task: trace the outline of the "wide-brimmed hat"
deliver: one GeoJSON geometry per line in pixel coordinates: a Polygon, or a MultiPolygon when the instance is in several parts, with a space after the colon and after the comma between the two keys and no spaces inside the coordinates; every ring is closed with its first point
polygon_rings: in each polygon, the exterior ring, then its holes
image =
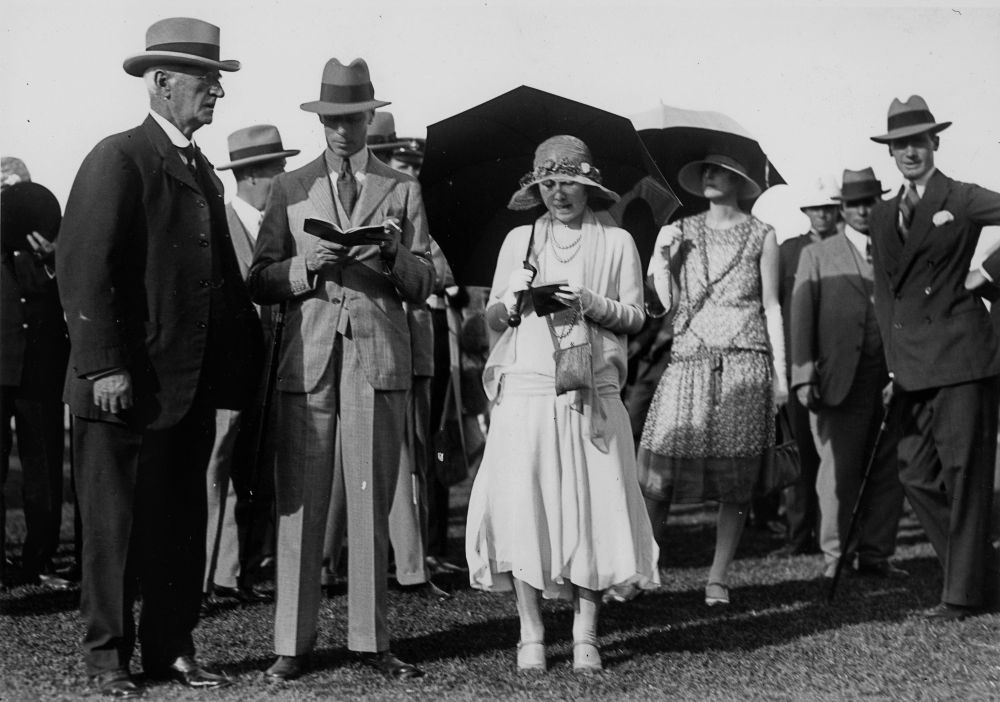
{"type": "Polygon", "coordinates": [[[690,193],[699,197],[704,197],[704,189],[702,185],[702,175],[705,166],[710,164],[721,167],[740,176],[743,181],[738,199],[745,200],[751,199],[761,194],[762,190],[756,182],[748,175],[746,167],[733,157],[720,154],[711,154],[702,159],[685,164],[678,173],[678,182],[683,189],[690,193]]]}
{"type": "Polygon", "coordinates": [[[405,162],[418,165],[422,164],[424,158],[425,140],[420,138],[411,138],[401,142],[392,149],[388,156],[391,159],[396,159],[405,162]]]}
{"type": "Polygon", "coordinates": [[[361,58],[354,59],[348,66],[344,66],[337,58],[331,58],[326,64],[323,72],[319,100],[300,104],[302,110],[330,116],[351,114],[376,109],[392,103],[375,99],[367,63],[361,58]]]}
{"type": "Polygon", "coordinates": [[[950,126],[951,122],[936,122],[924,99],[918,95],[912,95],[907,101],[901,102],[898,98],[894,98],[889,108],[888,115],[888,133],[870,138],[877,143],[888,143],[894,140],[927,132],[934,134],[943,130],[950,126]]]}
{"type": "Polygon", "coordinates": [[[285,149],[282,144],[281,138],[278,130],[275,126],[263,124],[248,127],[238,130],[228,136],[228,146],[230,162],[217,166],[217,170],[223,170],[237,168],[253,164],[296,155],[301,151],[296,149],[285,149]]]}
{"type": "Polygon", "coordinates": [[[527,210],[542,204],[542,200],[536,186],[540,182],[545,180],[574,181],[590,186],[589,194],[615,203],[620,199],[618,195],[601,184],[602,178],[599,170],[594,166],[590,150],[582,140],[568,135],[558,135],[545,140],[536,148],[532,170],[520,179],[520,188],[512,195],[507,208],[514,210],[527,210]]]}
{"type": "Polygon", "coordinates": [[[833,175],[825,175],[819,177],[804,190],[800,206],[801,210],[817,207],[838,206],[841,192],[836,179],[833,175]]]}
{"type": "Polygon", "coordinates": [[[845,169],[843,173],[841,191],[839,195],[832,198],[841,202],[847,202],[874,197],[879,198],[890,191],[882,188],[881,182],[876,178],[872,168],[868,167],[857,171],[845,169]]]}
{"type": "Polygon", "coordinates": [[[130,56],[123,61],[123,68],[129,75],[142,76],[146,69],[158,65],[189,65],[231,72],[240,70],[240,62],[235,60],[220,60],[220,30],[217,26],[197,19],[180,17],[160,20],[149,27],[146,34],[146,51],[130,56]]]}

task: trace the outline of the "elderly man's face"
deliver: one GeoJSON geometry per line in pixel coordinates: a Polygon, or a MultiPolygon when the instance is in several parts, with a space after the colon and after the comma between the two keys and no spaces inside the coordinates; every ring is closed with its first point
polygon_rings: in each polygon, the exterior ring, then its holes
{"type": "Polygon", "coordinates": [[[937,138],[927,132],[891,141],[889,147],[898,169],[907,180],[918,180],[929,172],[934,166],[934,152],[937,148],[937,138]]]}
{"type": "Polygon", "coordinates": [[[806,207],[802,210],[809,219],[811,227],[817,234],[826,235],[832,233],[836,227],[838,209],[836,205],[806,207]]]}
{"type": "Polygon", "coordinates": [[[320,117],[328,146],[335,155],[341,158],[348,158],[367,146],[367,128],[373,117],[373,111],[367,111],[342,115],[324,115],[320,117]]]}
{"type": "Polygon", "coordinates": [[[869,234],[869,217],[871,210],[876,203],[876,197],[869,197],[865,198],[846,201],[842,202],[841,213],[847,225],[859,232],[865,234],[869,234]]]}
{"type": "Polygon", "coordinates": [[[209,124],[213,121],[215,104],[225,94],[221,84],[221,74],[217,71],[200,69],[195,67],[172,67],[166,71],[168,92],[167,107],[173,122],[183,132],[188,135],[202,126],[209,124]]]}

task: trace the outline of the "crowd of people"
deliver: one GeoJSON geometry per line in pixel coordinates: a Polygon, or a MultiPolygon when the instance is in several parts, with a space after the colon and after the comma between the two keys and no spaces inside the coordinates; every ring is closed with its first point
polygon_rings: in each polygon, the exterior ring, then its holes
{"type": "Polygon", "coordinates": [[[543,672],[547,665],[541,598],[571,600],[574,671],[601,670],[597,615],[604,604],[625,603],[670,580],[669,517],[671,503],[717,501],[716,544],[703,595],[707,607],[731,604],[730,570],[747,520],[788,523],[783,555],[823,553],[822,578],[846,568],[871,577],[906,579],[892,559],[905,495],[943,566],[944,586],[931,620],[960,620],[1000,605],[1000,561],[990,539],[1000,366],[997,334],[982,297],[994,298],[1000,252],[969,270],[982,226],[1000,224],[1000,194],[944,176],[933,164],[944,128],[919,96],[891,102],[887,132],[870,138],[885,145],[907,185],[890,200],[869,166],[821,181],[802,206],[811,231],[779,244],[773,228],[748,212],[763,188],[733,154],[708,152],[680,168],[676,180],[708,209],[662,226],[645,271],[633,237],[607,211],[621,196],[606,186],[588,145],[574,135],[553,135],[538,144],[531,170],[510,187],[509,208],[538,215],[505,237],[481,309],[464,309],[476,295],[459,286],[428,225],[418,180],[424,141],[399,138],[363,60],[326,62],[318,98],[299,107],[318,116],[326,139],[310,163],[286,173],[287,149],[274,125],[251,125],[228,136],[229,161],[214,168],[192,140],[223,98],[222,73],[240,70],[239,61],[220,59],[220,29],[201,20],[171,17],[149,27],[145,50],[125,59],[123,68],[146,84],[150,114],[140,126],[100,141],[82,162],[62,217],[57,203],[16,158],[3,161],[3,435],[0,507],[16,425],[27,529],[18,572],[0,560],[0,583],[80,588],[85,670],[99,693],[124,699],[144,694],[130,662],[138,641],[145,676],[209,690],[231,682],[198,662],[191,631],[219,601],[274,602],[274,660],[263,675],[282,682],[308,672],[324,588],[336,584],[346,541],[347,647],[364,665],[403,681],[426,673],[393,654],[386,599],[391,571],[400,587],[436,600],[449,598],[432,577],[467,570],[472,588],[513,592],[520,626],[516,668],[543,672]],[[448,483],[433,436],[452,404],[458,423],[477,433],[476,415],[489,414],[489,429],[469,500],[464,558],[448,553],[448,483]],[[77,572],[54,572],[62,504],[64,402],[71,417],[77,572]],[[785,491],[761,496],[758,476],[776,441],[776,413],[782,433],[797,443],[801,474],[785,491]],[[237,189],[228,204],[217,171],[231,170],[237,189]]]}

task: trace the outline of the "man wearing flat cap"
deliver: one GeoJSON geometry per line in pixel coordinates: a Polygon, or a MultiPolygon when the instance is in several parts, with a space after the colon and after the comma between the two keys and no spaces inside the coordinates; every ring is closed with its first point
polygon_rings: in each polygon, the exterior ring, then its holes
{"type": "Polygon", "coordinates": [[[404,439],[405,405],[413,374],[410,334],[403,302],[422,303],[432,291],[435,275],[428,257],[429,237],[418,183],[372,158],[365,137],[374,109],[389,104],[375,99],[367,64],[359,58],[345,66],[332,58],[324,68],[319,100],[302,104],[302,110],[319,114],[328,147],[312,163],[275,179],[256,247],[248,285],[258,304],[288,304],[277,378],[277,415],[276,498],[278,525],[275,651],[279,657],[266,673],[270,678],[289,679],[299,676],[316,639],[324,535],[329,502],[345,512],[348,529],[348,648],[385,675],[401,679],[422,676],[420,669],[399,660],[390,652],[386,604],[388,556],[388,522],[404,439]],[[367,225],[377,228],[367,243],[346,247],[305,232],[307,219],[320,219],[345,231],[367,225]]]}
{"type": "MultiPolygon", "coordinates": [[[[941,603],[927,614],[937,620],[958,620],[996,604],[998,581],[996,558],[988,540],[998,417],[999,343],[984,302],[964,285],[982,226],[1000,224],[1000,194],[947,177],[935,168],[934,155],[939,146],[939,133],[952,123],[936,122],[924,99],[915,95],[904,102],[895,98],[888,111],[888,133],[871,138],[887,147],[906,183],[894,198],[876,204],[870,216],[875,274],[875,304],[888,364],[895,385],[894,414],[899,424],[898,462],[901,483],[944,569],[941,603]]],[[[993,255],[985,262],[986,270],[996,270],[1000,257],[993,255]]]]}
{"type": "Polygon", "coordinates": [[[221,182],[191,140],[196,130],[212,122],[216,102],[224,96],[220,72],[239,70],[239,62],[219,59],[219,28],[193,18],[171,18],[154,23],[146,34],[146,50],[123,61],[127,74],[143,78],[149,95],[150,114],[139,127],[105,138],[87,155],[72,186],[61,230],[56,271],[72,344],[64,396],[73,413],[77,488],[83,527],[81,608],[88,625],[83,645],[87,670],[102,694],[131,698],[142,693],[128,671],[136,636],[131,604],[141,594],[142,608],[138,633],[146,679],[170,678],[194,688],[220,687],[229,680],[205,670],[195,659],[192,632],[199,618],[206,526],[205,470],[213,444],[216,408],[240,409],[254,391],[260,371],[262,339],[259,320],[243,283],[226,222],[221,182]]]}
{"type": "MultiPolygon", "coordinates": [[[[801,469],[799,479],[784,492],[788,527],[788,542],[774,554],[787,556],[816,553],[819,549],[819,503],[816,484],[820,461],[811,434],[808,409],[798,401],[796,393],[790,393],[786,408],[790,427],[799,450],[801,469]]],[[[800,209],[809,219],[810,229],[806,233],[782,242],[779,248],[779,299],[781,306],[786,350],[791,348],[793,327],[791,307],[796,273],[803,250],[837,233],[839,187],[834,176],[821,176],[813,183],[802,201],[800,209]]],[[[789,352],[787,367],[787,379],[791,388],[791,356],[789,352]]]]}
{"type": "Polygon", "coordinates": [[[873,301],[874,287],[868,222],[870,211],[885,192],[870,167],[859,171],[845,170],[838,200],[844,224],[841,231],[802,250],[796,277],[790,313],[791,385],[801,405],[808,408],[811,432],[820,460],[816,485],[820,516],[819,539],[824,556],[824,577],[833,577],[839,560],[850,552],[853,559],[846,565],[860,574],[886,578],[906,578],[906,573],[888,561],[895,551],[897,529],[904,497],[896,469],[894,437],[882,436],[869,477],[861,512],[862,520],[855,543],[846,543],[851,516],[884,414],[883,391],[889,381],[873,301]]]}
{"type": "MultiPolygon", "coordinates": [[[[267,470],[254,471],[259,420],[258,403],[254,403],[248,410],[218,409],[216,413],[216,435],[207,473],[208,524],[204,589],[206,607],[222,598],[246,604],[270,599],[269,594],[254,585],[265,550],[270,553],[274,550],[267,542],[273,504],[273,479],[267,470]]],[[[231,170],[236,181],[237,193],[225,208],[228,227],[241,274],[245,278],[251,265],[254,247],[273,178],[285,170],[286,158],[300,152],[284,148],[277,127],[264,124],[239,129],[228,137],[229,162],[219,165],[218,170],[231,170]]],[[[262,320],[269,320],[269,309],[261,310],[262,320]]]]}

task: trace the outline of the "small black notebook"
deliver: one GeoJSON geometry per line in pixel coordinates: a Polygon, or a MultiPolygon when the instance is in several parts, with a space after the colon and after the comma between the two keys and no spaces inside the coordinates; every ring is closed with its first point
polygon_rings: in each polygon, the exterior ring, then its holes
{"type": "Polygon", "coordinates": [[[568,309],[567,305],[558,299],[554,294],[563,286],[567,284],[567,280],[562,282],[548,283],[531,287],[530,290],[533,307],[536,315],[540,317],[568,309]]]}
{"type": "Polygon", "coordinates": [[[319,219],[307,218],[304,223],[304,231],[325,241],[348,247],[363,245],[377,245],[387,237],[382,225],[371,225],[354,228],[344,231],[335,225],[319,219]]]}

